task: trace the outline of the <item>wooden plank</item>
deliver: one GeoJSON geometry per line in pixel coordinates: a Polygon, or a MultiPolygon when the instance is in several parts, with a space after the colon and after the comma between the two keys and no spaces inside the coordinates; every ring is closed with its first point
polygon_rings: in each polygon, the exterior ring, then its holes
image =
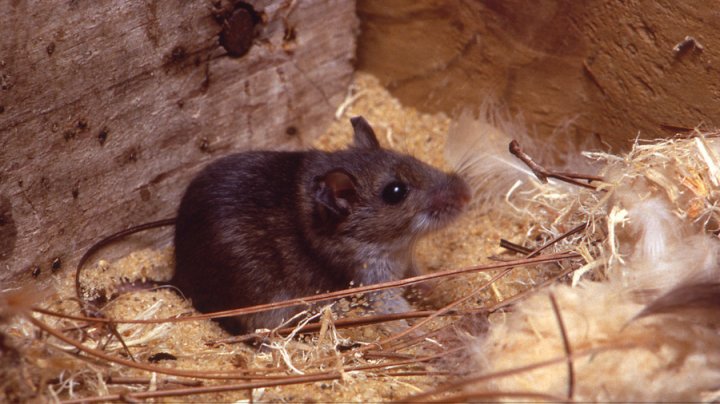
{"type": "Polygon", "coordinates": [[[385,0],[362,0],[357,4],[362,27],[358,50],[358,68],[377,75],[383,84],[405,104],[427,111],[452,113],[466,105],[478,105],[489,96],[522,113],[531,131],[541,137],[560,142],[587,143],[600,137],[616,149],[628,148],[637,135],[648,138],[672,135],[675,131],[704,124],[706,128],[720,126],[720,88],[718,81],[720,20],[715,2],[637,1],[618,2],[557,0],[530,2],[522,0],[453,1],[429,0],[395,0],[389,6],[385,0]],[[703,48],[688,44],[678,53],[673,48],[687,36],[693,36],[703,48]]]}
{"type": "Polygon", "coordinates": [[[131,2],[112,0],[74,0],[61,2],[31,1],[0,1],[0,242],[0,282],[27,282],[35,265],[39,266],[43,277],[50,273],[51,262],[58,257],[65,269],[98,237],[134,224],[173,216],[186,183],[203,165],[221,155],[248,148],[302,148],[329,124],[336,106],[342,101],[351,77],[357,24],[352,0],[248,1],[262,20],[255,28],[256,34],[248,53],[241,57],[230,57],[217,40],[224,24],[215,17],[220,10],[234,10],[232,4],[198,0],[131,2]]]}

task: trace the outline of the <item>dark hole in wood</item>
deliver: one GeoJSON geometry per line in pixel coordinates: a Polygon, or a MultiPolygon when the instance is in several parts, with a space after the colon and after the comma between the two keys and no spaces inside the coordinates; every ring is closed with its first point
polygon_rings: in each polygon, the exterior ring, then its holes
{"type": "Polygon", "coordinates": [[[200,139],[199,145],[199,149],[203,152],[209,152],[210,146],[210,145],[209,141],[207,137],[204,137],[200,139]]]}
{"type": "Polygon", "coordinates": [[[256,34],[255,26],[260,20],[259,14],[254,9],[251,5],[244,2],[239,2],[235,4],[235,9],[230,16],[222,22],[223,28],[220,34],[219,41],[221,46],[227,51],[229,56],[236,57],[240,57],[246,54],[251,47],[256,34]]]}
{"type": "Polygon", "coordinates": [[[51,270],[54,272],[59,271],[57,270],[61,269],[62,265],[61,259],[58,257],[57,257],[53,259],[51,263],[51,270]]]}
{"type": "Polygon", "coordinates": [[[101,146],[104,145],[107,139],[109,133],[107,128],[103,128],[98,134],[98,140],[101,146]]]}

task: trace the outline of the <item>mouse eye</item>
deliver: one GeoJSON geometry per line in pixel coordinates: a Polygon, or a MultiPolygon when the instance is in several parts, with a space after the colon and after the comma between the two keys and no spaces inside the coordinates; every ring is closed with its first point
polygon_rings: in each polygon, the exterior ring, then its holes
{"type": "Polygon", "coordinates": [[[406,184],[398,181],[395,181],[390,183],[383,189],[382,194],[382,198],[385,203],[393,205],[402,202],[405,198],[408,192],[408,188],[406,184]]]}

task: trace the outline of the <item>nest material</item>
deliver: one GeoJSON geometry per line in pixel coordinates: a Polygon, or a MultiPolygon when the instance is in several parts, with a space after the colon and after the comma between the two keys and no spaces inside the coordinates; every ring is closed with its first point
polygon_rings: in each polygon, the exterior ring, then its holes
{"type": "MultiPolygon", "coordinates": [[[[418,263],[431,272],[473,265],[495,255],[496,267],[513,258],[496,245],[501,237],[514,240],[530,251],[546,244],[543,257],[567,251],[574,255],[539,265],[521,266],[522,259],[497,270],[438,277],[434,286],[421,289],[424,300],[414,302],[420,312],[409,321],[418,327],[405,335],[394,335],[392,327],[374,325],[342,327],[343,321],[325,307],[303,313],[307,321],[318,321],[316,331],[301,333],[298,328],[262,335],[263,349],[229,341],[216,324],[207,320],[148,324],[118,324],[114,328],[89,322],[32,314],[27,301],[55,312],[79,315],[70,274],[57,278],[55,296],[38,299],[32,292],[20,291],[20,299],[0,301],[1,401],[24,401],[34,398],[63,400],[96,397],[103,399],[145,399],[171,392],[174,400],[373,401],[403,399],[529,398],[594,400],[711,399],[719,383],[720,353],[716,323],[709,316],[688,316],[680,303],[653,310],[653,304],[686,283],[717,282],[716,261],[717,200],[720,178],[714,134],[636,145],[627,156],[587,153],[604,178],[595,191],[551,181],[543,184],[510,155],[501,155],[509,139],[503,138],[502,126],[483,123],[480,127],[499,127],[492,157],[500,160],[496,167],[474,171],[486,175],[514,166],[519,172],[505,172],[492,191],[479,189],[478,199],[494,206],[490,215],[487,206],[476,204],[462,222],[419,245],[418,263]],[[157,368],[155,373],[133,367],[130,355],[140,364],[157,368]],[[512,371],[545,360],[551,362],[529,371],[512,371]],[[71,340],[63,341],[47,334],[54,329],[71,340]],[[482,311],[492,310],[488,324],[482,311]],[[512,303],[516,304],[510,312],[500,310],[512,303]]],[[[383,145],[409,152],[437,166],[445,165],[439,154],[451,122],[444,115],[424,115],[398,105],[371,76],[359,74],[338,116],[365,115],[384,136],[383,145]]],[[[123,278],[163,278],[172,268],[170,249],[140,251],[115,263],[99,262],[86,279],[95,297],[123,278]]],[[[102,311],[104,318],[165,318],[192,313],[191,305],[169,290],[125,294],[102,311]]],[[[343,117],[316,144],[327,150],[347,144],[351,132],[343,117]]],[[[476,128],[472,121],[453,128],[476,128]]],[[[478,167],[482,157],[464,167],[478,167]]],[[[352,306],[353,296],[343,304],[352,306]]]]}
{"type": "Polygon", "coordinates": [[[564,360],[526,372],[510,372],[510,376],[479,382],[467,381],[463,398],[489,392],[529,392],[584,401],[698,400],[716,397],[720,378],[720,337],[717,311],[720,307],[720,283],[718,226],[719,212],[717,208],[720,184],[717,133],[695,133],[691,136],[636,144],[628,154],[619,156],[603,153],[584,153],[598,164],[604,183],[596,183],[597,190],[569,189],[567,185],[555,182],[544,184],[529,175],[513,186],[505,197],[515,211],[538,224],[531,237],[547,240],[556,239],[570,229],[580,226],[584,229],[555,243],[549,251],[578,251],[585,259],[585,264],[573,273],[571,284],[558,284],[519,303],[512,314],[491,316],[490,331],[472,345],[476,352],[475,372],[492,374],[564,357],[573,357],[568,370],[564,360]],[[565,320],[562,328],[558,326],[559,317],[565,320]],[[565,338],[571,347],[562,345],[565,338]]]}

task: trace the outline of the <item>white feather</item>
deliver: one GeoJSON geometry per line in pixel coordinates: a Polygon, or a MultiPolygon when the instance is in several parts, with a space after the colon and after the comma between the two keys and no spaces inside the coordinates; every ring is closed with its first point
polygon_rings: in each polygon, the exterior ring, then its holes
{"type": "Polygon", "coordinates": [[[474,191],[474,199],[489,209],[499,204],[516,183],[525,184],[538,181],[527,167],[508,151],[508,145],[513,138],[519,138],[522,143],[527,137],[517,124],[513,124],[510,120],[488,106],[483,106],[477,118],[468,110],[463,111],[451,124],[445,150],[445,157],[450,166],[466,179],[474,191]]]}
{"type": "Polygon", "coordinates": [[[445,158],[449,165],[464,177],[474,191],[474,200],[482,206],[484,211],[492,210],[501,211],[505,210],[505,203],[515,198],[510,204],[515,204],[524,199],[528,200],[540,189],[554,188],[565,190],[569,189],[569,185],[550,179],[548,184],[541,183],[530,169],[520,160],[509,152],[509,145],[512,140],[517,140],[533,159],[541,163],[556,164],[561,163],[564,169],[570,167],[584,170],[590,166],[590,161],[578,153],[567,153],[575,157],[559,162],[549,157],[557,154],[553,140],[538,142],[530,136],[525,128],[521,117],[517,116],[513,117],[490,102],[487,102],[480,107],[479,113],[474,114],[468,109],[462,111],[451,123],[445,150],[445,158]]]}
{"type": "Polygon", "coordinates": [[[675,214],[670,204],[664,196],[658,192],[648,194],[645,187],[634,188],[622,185],[616,192],[616,204],[627,210],[627,226],[619,232],[617,237],[623,247],[621,254],[629,258],[623,267],[619,262],[621,270],[611,271],[622,284],[633,289],[649,289],[660,293],[684,282],[707,280],[713,276],[717,276],[720,253],[720,243],[716,238],[706,234],[675,214]]]}
{"type": "Polygon", "coordinates": [[[629,222],[632,233],[636,234],[635,250],[633,253],[634,258],[639,259],[646,259],[655,263],[665,256],[669,246],[672,242],[676,242],[681,236],[679,233],[681,226],[680,222],[670,210],[666,202],[661,199],[656,197],[644,201],[640,201],[633,206],[628,210],[629,222]]]}

